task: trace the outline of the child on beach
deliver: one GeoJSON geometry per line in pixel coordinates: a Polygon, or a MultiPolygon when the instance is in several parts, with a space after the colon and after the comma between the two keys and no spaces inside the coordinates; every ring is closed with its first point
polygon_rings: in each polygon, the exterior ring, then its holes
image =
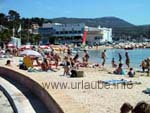
{"type": "Polygon", "coordinates": [[[129,72],[128,73],[129,78],[130,77],[134,77],[135,75],[135,70],[134,72],[133,68],[130,68],[129,72]]]}

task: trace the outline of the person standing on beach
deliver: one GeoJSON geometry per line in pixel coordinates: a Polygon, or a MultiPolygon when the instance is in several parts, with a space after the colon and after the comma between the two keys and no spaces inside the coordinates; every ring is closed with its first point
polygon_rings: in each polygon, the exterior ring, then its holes
{"type": "Polygon", "coordinates": [[[150,58],[147,58],[146,62],[147,64],[147,76],[149,76],[150,70],[150,58]]]}
{"type": "Polygon", "coordinates": [[[102,66],[104,66],[106,61],[106,50],[104,50],[101,55],[101,57],[103,61],[102,62],[102,66]]]}
{"type": "Polygon", "coordinates": [[[140,67],[142,67],[142,71],[144,74],[146,67],[147,69],[147,60],[143,60],[141,63],[140,67]]]}
{"type": "Polygon", "coordinates": [[[118,53],[119,59],[120,64],[122,60],[122,57],[120,53],[118,53]]]}
{"type": "Polygon", "coordinates": [[[117,63],[116,65],[115,60],[116,59],[112,58],[112,66],[113,68],[117,67],[117,63]]]}
{"type": "Polygon", "coordinates": [[[129,69],[130,65],[130,61],[129,56],[127,51],[125,54],[126,60],[126,64],[128,67],[129,69]]]}
{"type": "Polygon", "coordinates": [[[84,50],[84,54],[82,58],[83,59],[83,63],[85,66],[85,68],[88,64],[88,61],[90,57],[87,51],[88,50],[84,50]]]}

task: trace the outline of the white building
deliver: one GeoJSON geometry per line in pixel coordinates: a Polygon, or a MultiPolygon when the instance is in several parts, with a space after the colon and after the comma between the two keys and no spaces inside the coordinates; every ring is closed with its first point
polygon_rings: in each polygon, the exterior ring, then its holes
{"type": "Polygon", "coordinates": [[[12,44],[15,45],[18,49],[21,45],[21,39],[20,38],[12,37],[11,38],[11,42],[10,40],[9,44],[12,44]]]}
{"type": "Polygon", "coordinates": [[[99,25],[98,29],[102,31],[103,37],[102,42],[108,42],[106,41],[111,42],[112,42],[112,28],[107,28],[103,27],[102,29],[99,25]]]}
{"type": "Polygon", "coordinates": [[[32,24],[31,28],[32,28],[30,32],[34,34],[38,34],[39,25],[37,24],[32,24]]]}
{"type": "Polygon", "coordinates": [[[108,41],[111,42],[112,40],[112,29],[110,28],[103,28],[97,27],[99,28],[93,27],[89,27],[82,23],[74,24],[69,24],[51,23],[44,23],[42,27],[40,29],[39,27],[39,32],[42,36],[42,42],[43,44],[50,43],[63,43],[61,44],[68,43],[82,43],[83,37],[84,32],[86,31],[87,33],[86,38],[86,42],[87,44],[91,44],[93,45],[95,43],[108,42],[108,41]]]}

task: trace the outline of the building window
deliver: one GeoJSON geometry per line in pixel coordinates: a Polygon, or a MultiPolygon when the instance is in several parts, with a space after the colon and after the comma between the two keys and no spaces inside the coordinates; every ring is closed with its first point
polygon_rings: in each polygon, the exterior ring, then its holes
{"type": "Polygon", "coordinates": [[[103,38],[99,36],[97,36],[96,35],[95,40],[99,40],[103,38]]]}
{"type": "Polygon", "coordinates": [[[78,31],[74,31],[74,34],[78,33],[76,32],[78,31]]]}
{"type": "Polygon", "coordinates": [[[72,34],[72,31],[69,31],[70,34],[72,34]]]}
{"type": "Polygon", "coordinates": [[[59,32],[56,32],[56,34],[59,34],[59,32]]]}
{"type": "Polygon", "coordinates": [[[68,34],[68,31],[65,31],[65,34],[68,34]]]}
{"type": "Polygon", "coordinates": [[[82,31],[78,31],[79,35],[81,32],[82,31]]]}

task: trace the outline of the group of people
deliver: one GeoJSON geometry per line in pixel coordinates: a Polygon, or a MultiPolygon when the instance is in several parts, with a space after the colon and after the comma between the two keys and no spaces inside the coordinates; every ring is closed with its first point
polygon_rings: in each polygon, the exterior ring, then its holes
{"type": "Polygon", "coordinates": [[[78,67],[87,67],[88,65],[89,59],[89,55],[87,51],[85,50],[84,49],[84,54],[82,58],[82,63],[79,59],[79,53],[77,52],[75,56],[72,56],[72,53],[70,49],[69,48],[67,54],[64,58],[63,64],[64,68],[64,74],[62,75],[70,75],[71,70],[75,70],[80,68],[78,67]]]}
{"type": "Polygon", "coordinates": [[[45,52],[41,49],[40,48],[37,50],[42,56],[42,58],[41,58],[34,56],[29,56],[25,55],[23,59],[23,61],[19,66],[20,70],[21,69],[27,70],[28,68],[37,69],[38,66],[39,67],[41,68],[38,68],[39,70],[44,71],[53,70],[52,67],[53,66],[55,66],[56,69],[58,69],[59,62],[61,59],[61,58],[56,52],[55,54],[53,49],[51,52],[45,52]]]}
{"type": "MultiPolygon", "coordinates": [[[[126,60],[125,61],[128,68],[130,68],[130,59],[128,53],[129,52],[125,52],[125,56],[126,60]]],[[[123,64],[122,60],[122,56],[119,52],[118,54],[119,60],[119,64],[123,64]]],[[[114,58],[112,58],[112,67],[117,67],[117,65],[114,58]]]]}
{"type": "Polygon", "coordinates": [[[121,63],[119,63],[119,65],[115,71],[114,70],[114,74],[124,75],[128,75],[130,77],[134,77],[135,75],[135,70],[134,72],[133,68],[130,68],[128,72],[128,74],[124,68],[123,70],[123,64],[121,63]]]}
{"type": "MultiPolygon", "coordinates": [[[[133,68],[130,67],[130,59],[128,53],[129,52],[125,52],[125,55],[126,61],[125,61],[128,68],[129,68],[129,72],[127,73],[125,69],[123,69],[122,56],[119,52],[118,54],[119,60],[119,64],[117,65],[114,58],[112,58],[112,62],[110,63],[112,63],[112,67],[117,69],[114,71],[114,74],[119,74],[124,75],[128,74],[129,77],[134,77],[135,73],[135,70],[134,72],[133,68]]],[[[106,57],[107,59],[106,54],[106,50],[104,50],[101,54],[102,62],[102,66],[104,66],[106,61],[106,57]]]]}
{"type": "MultiPolygon", "coordinates": [[[[76,68],[76,69],[80,67],[85,67],[89,66],[89,60],[90,56],[86,50],[83,51],[84,55],[83,53],[82,61],[79,61],[79,53],[78,53],[74,56],[72,56],[71,51],[72,50],[68,47],[67,55],[65,56],[63,60],[64,64],[64,75],[69,73],[70,68],[76,68]]],[[[35,61],[36,61],[37,65],[41,66],[42,70],[46,71],[50,69],[52,69],[52,65],[53,63],[56,67],[57,70],[59,63],[60,60],[61,62],[61,58],[56,52],[55,54],[53,49],[51,50],[53,51],[44,53],[42,49],[39,48],[39,49],[35,51],[38,51],[43,56],[43,60],[41,64],[40,61],[39,63],[38,58],[31,59],[35,61]]],[[[118,53],[118,59],[119,63],[118,65],[115,61],[115,57],[114,59],[113,57],[111,63],[113,68],[117,68],[116,69],[114,72],[114,74],[123,74],[123,75],[127,74],[131,77],[133,77],[135,74],[135,72],[131,66],[130,68],[130,60],[128,52],[125,52],[125,62],[129,70],[127,73],[125,69],[123,69],[123,59],[121,53],[118,53]]],[[[142,61],[141,66],[144,73],[145,71],[146,69],[149,75],[150,69],[150,60],[149,58],[147,59],[142,61]]],[[[107,59],[106,50],[105,50],[101,53],[101,57],[102,61],[101,66],[105,66],[106,60],[107,59]]],[[[13,50],[6,49],[6,51],[5,52],[9,54],[10,53],[16,55],[14,56],[18,55],[18,53],[16,49],[11,49],[13,50]]],[[[35,49],[34,47],[33,50],[35,49]]],[[[100,66],[99,64],[98,66],[100,66]]]]}
{"type": "Polygon", "coordinates": [[[143,101],[142,101],[138,103],[137,104],[133,109],[133,106],[129,103],[125,103],[121,106],[120,111],[120,113],[150,113],[150,104],[147,103],[143,101]]]}
{"type": "MultiPolygon", "coordinates": [[[[126,64],[129,69],[128,73],[126,73],[126,70],[122,68],[123,66],[122,61],[122,57],[120,53],[118,53],[119,59],[119,63],[118,67],[114,72],[115,74],[119,74],[126,75],[126,74],[130,77],[134,77],[135,76],[135,72],[131,66],[130,68],[130,61],[129,57],[128,52],[125,52],[126,62],[126,64]]],[[[115,65],[115,64],[113,60],[112,61],[112,66],[115,67],[116,66],[117,67],[117,65],[115,65]]]]}
{"type": "MultiPolygon", "coordinates": [[[[104,50],[101,54],[102,62],[102,66],[104,66],[105,65],[107,56],[106,55],[106,50],[104,50]]],[[[129,52],[125,52],[126,61],[125,61],[128,68],[130,67],[130,59],[128,53],[129,52]]],[[[117,65],[115,61],[115,58],[112,58],[112,67],[117,67],[117,65]]],[[[119,62],[121,65],[122,63],[122,55],[119,53],[118,52],[119,62]]]]}

